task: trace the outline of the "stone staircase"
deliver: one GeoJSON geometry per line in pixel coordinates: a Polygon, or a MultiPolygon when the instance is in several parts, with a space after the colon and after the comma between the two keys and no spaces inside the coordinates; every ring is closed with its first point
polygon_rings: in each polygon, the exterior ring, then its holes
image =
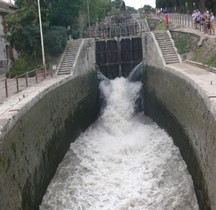
{"type": "Polygon", "coordinates": [[[60,66],[57,74],[60,75],[68,75],[72,73],[73,69],[73,65],[77,55],[79,48],[80,45],[82,40],[80,39],[76,39],[78,40],[70,40],[67,45],[66,49],[63,55],[62,61],[60,62],[60,66]]]}
{"type": "Polygon", "coordinates": [[[181,62],[174,47],[170,37],[167,31],[155,31],[154,34],[157,41],[161,50],[166,64],[179,63],[181,62]]]}

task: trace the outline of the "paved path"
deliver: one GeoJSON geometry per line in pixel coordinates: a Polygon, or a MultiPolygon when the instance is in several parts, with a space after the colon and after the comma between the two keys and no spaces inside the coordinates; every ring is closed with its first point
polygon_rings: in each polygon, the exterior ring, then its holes
{"type": "MultiPolygon", "coordinates": [[[[26,104],[34,104],[34,100],[39,96],[39,98],[43,97],[44,94],[52,88],[54,88],[61,84],[65,79],[66,81],[68,76],[54,76],[37,83],[32,83],[28,88],[24,87],[20,92],[12,94],[7,98],[1,100],[0,107],[0,135],[1,133],[1,125],[5,123],[5,121],[7,121],[12,117],[14,118],[16,114],[25,109],[26,108],[31,107],[31,105],[26,106],[28,105],[26,104]]],[[[4,91],[0,90],[0,94],[4,93],[4,91]]]]}
{"type": "Polygon", "coordinates": [[[26,82],[25,78],[20,78],[18,79],[19,85],[19,91],[17,91],[17,86],[16,79],[7,79],[8,94],[8,98],[6,98],[6,93],[5,82],[5,78],[6,80],[5,74],[1,74],[0,77],[0,105],[4,103],[3,102],[10,98],[11,96],[15,95],[19,92],[21,92],[25,90],[25,89],[30,87],[38,85],[37,84],[38,83],[42,83],[47,81],[48,80],[53,79],[49,77],[48,76],[45,80],[42,75],[38,77],[37,83],[35,77],[28,78],[28,87],[26,87],[26,82]]]}

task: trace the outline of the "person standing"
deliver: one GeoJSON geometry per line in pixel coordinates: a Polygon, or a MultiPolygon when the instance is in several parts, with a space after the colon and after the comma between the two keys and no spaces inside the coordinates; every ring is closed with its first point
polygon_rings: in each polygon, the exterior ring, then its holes
{"type": "Polygon", "coordinates": [[[193,26],[191,27],[195,28],[195,21],[196,15],[196,11],[194,10],[192,14],[192,18],[193,26]]]}
{"type": "Polygon", "coordinates": [[[214,21],[215,18],[213,13],[211,13],[210,20],[210,34],[214,35],[215,34],[215,30],[214,21]]]}

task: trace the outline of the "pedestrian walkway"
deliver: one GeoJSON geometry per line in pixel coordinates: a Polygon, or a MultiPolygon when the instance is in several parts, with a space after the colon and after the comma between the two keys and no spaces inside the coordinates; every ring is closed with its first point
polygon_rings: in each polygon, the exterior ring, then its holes
{"type": "Polygon", "coordinates": [[[0,74],[0,105],[5,101],[12,96],[17,94],[21,92],[30,87],[37,85],[37,83],[45,82],[46,81],[52,79],[52,77],[50,77],[50,75],[46,77],[46,79],[44,78],[43,74],[38,74],[37,77],[28,77],[27,79],[24,77],[19,77],[16,81],[16,78],[9,79],[11,78],[6,78],[5,74],[0,74]]]}
{"type": "MultiPolygon", "coordinates": [[[[212,35],[211,35],[208,33],[204,33],[203,30],[193,28],[192,23],[192,19],[190,15],[181,14],[169,13],[168,12],[169,22],[171,25],[170,31],[179,31],[183,32],[190,33],[200,36],[202,39],[209,38],[216,38],[216,34],[212,35]],[[185,19],[184,17],[185,15],[185,19]]],[[[165,20],[165,15],[163,14],[157,15],[153,14],[155,15],[151,15],[151,18],[155,19],[164,20],[165,20]]]]}
{"type": "MultiPolygon", "coordinates": [[[[56,88],[54,87],[63,82],[63,80],[67,79],[68,76],[54,76],[46,79],[41,82],[35,83],[35,82],[31,84],[28,88],[23,88],[23,90],[17,93],[12,94],[12,95],[7,98],[0,97],[0,134],[1,132],[1,126],[2,122],[4,125],[4,120],[8,119],[11,117],[9,116],[14,116],[19,112],[24,109],[25,109],[26,104],[31,103],[29,104],[33,104],[33,102],[37,96],[42,97],[51,88],[56,88]]],[[[2,94],[5,94],[3,89],[1,87],[0,92],[0,96],[2,96],[2,94]]],[[[26,107],[31,107],[31,105],[30,105],[26,107]]]]}
{"type": "Polygon", "coordinates": [[[199,46],[202,42],[202,41],[206,39],[207,38],[216,38],[216,35],[212,35],[205,33],[204,32],[197,29],[191,28],[185,26],[181,26],[177,25],[174,24],[171,30],[172,31],[176,31],[188,33],[196,35],[200,37],[200,40],[198,44],[199,46]]]}

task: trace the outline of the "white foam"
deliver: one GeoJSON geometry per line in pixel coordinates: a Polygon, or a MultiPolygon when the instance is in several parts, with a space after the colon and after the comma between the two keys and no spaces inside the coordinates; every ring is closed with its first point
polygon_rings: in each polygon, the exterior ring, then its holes
{"type": "Polygon", "coordinates": [[[100,86],[106,99],[106,106],[96,123],[91,126],[72,144],[68,152],[59,167],[55,176],[51,182],[41,204],[40,210],[48,209],[53,210],[76,210],[80,209],[97,210],[127,210],[131,209],[135,210],[188,209],[196,210],[198,207],[191,177],[177,147],[173,144],[173,140],[161,129],[153,122],[142,113],[138,114],[134,114],[135,101],[138,97],[138,93],[141,87],[141,83],[131,83],[121,77],[112,81],[107,85],[101,84],[100,86]]]}

